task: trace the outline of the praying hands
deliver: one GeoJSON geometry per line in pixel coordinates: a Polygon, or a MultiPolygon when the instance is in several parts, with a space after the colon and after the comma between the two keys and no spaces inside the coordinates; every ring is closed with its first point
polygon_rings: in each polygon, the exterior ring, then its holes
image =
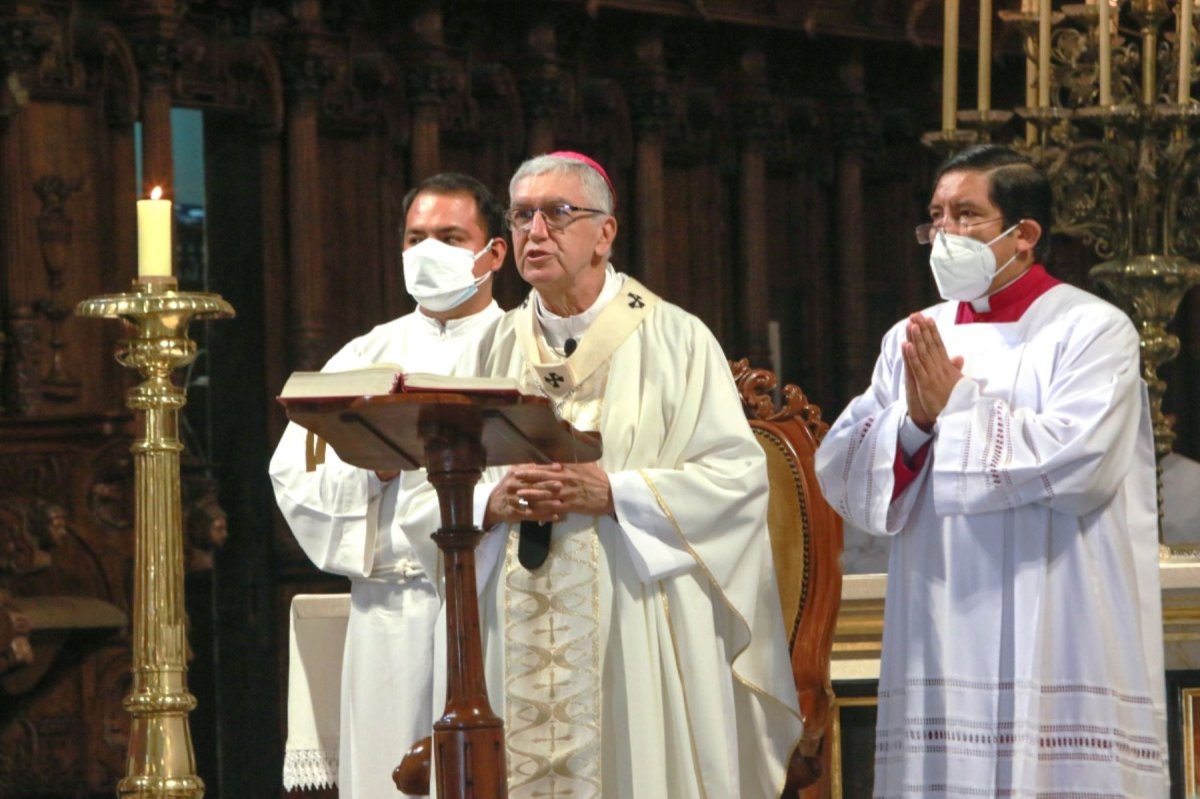
{"type": "Polygon", "coordinates": [[[963,376],[961,369],[965,360],[960,356],[949,357],[934,320],[919,313],[910,315],[906,331],[908,340],[902,343],[902,354],[905,366],[906,396],[910,417],[915,424],[927,433],[931,430],[940,412],[944,408],[955,385],[963,376]]]}
{"type": "Polygon", "coordinates": [[[591,516],[599,516],[615,512],[608,475],[594,463],[580,464],[555,464],[527,464],[511,467],[490,495],[484,519],[484,530],[499,522],[518,522],[527,520],[556,522],[568,513],[578,513],[591,516]]]}

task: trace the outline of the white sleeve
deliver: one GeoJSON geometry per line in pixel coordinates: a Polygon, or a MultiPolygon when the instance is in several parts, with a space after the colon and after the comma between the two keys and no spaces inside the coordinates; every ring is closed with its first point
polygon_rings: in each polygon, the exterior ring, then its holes
{"type": "Polygon", "coordinates": [[[933,438],[933,432],[927,432],[918,427],[908,414],[905,414],[899,429],[898,441],[906,462],[910,460],[917,451],[933,438]]]}
{"type": "Polygon", "coordinates": [[[345,464],[330,447],[326,449],[324,463],[311,472],[305,469],[306,430],[298,425],[289,423],[270,461],[269,471],[277,503],[298,543],[315,566],[321,570],[352,577],[362,577],[370,574],[375,552],[381,485],[375,473],[345,464]]]}
{"type": "MultiPolygon", "coordinates": [[[[331,447],[325,447],[324,463],[307,472],[305,453],[309,431],[294,423],[288,423],[268,466],[277,503],[295,538],[314,565],[321,570],[351,577],[369,576],[374,564],[377,541],[382,484],[374,472],[345,464],[331,447]]],[[[361,337],[346,344],[323,367],[322,371],[337,371],[362,366],[371,360],[360,351],[361,337]]]]}
{"type": "Polygon", "coordinates": [[[729,556],[741,539],[750,547],[755,539],[766,534],[767,478],[765,454],[749,428],[728,362],[714,337],[700,324],[688,328],[689,346],[694,348],[685,360],[685,390],[677,396],[659,400],[673,404],[667,417],[664,442],[655,456],[638,455],[642,468],[618,468],[608,471],[617,523],[640,578],[646,582],[657,581],[692,568],[702,568],[721,586],[737,559],[729,556]]]}
{"type": "Polygon", "coordinates": [[[907,413],[907,406],[903,386],[903,374],[897,336],[903,332],[897,325],[885,337],[869,388],[851,402],[830,427],[816,454],[815,463],[818,480],[826,500],[849,524],[873,535],[895,535],[904,527],[915,506],[915,500],[930,470],[926,467],[896,501],[891,501],[895,485],[895,459],[907,413]]]}
{"type": "Polygon", "coordinates": [[[617,521],[625,534],[629,552],[642,581],[649,582],[681,572],[695,565],[695,560],[689,552],[680,545],[677,534],[669,519],[662,512],[650,486],[638,471],[623,471],[609,474],[617,521]]]}

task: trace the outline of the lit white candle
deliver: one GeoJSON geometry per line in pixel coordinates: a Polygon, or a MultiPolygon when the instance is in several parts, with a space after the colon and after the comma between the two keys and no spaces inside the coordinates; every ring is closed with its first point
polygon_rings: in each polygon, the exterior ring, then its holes
{"type": "Polygon", "coordinates": [[[948,132],[956,129],[957,97],[957,70],[959,23],[959,0],[946,0],[944,19],[943,84],[942,107],[942,130],[948,132]]]}
{"type": "Polygon", "coordinates": [[[171,200],[162,199],[162,187],[154,187],[150,199],[137,200],[138,237],[138,277],[168,276],[172,275],[172,235],[171,200]]]}
{"type": "Polygon", "coordinates": [[[1044,108],[1050,106],[1050,101],[1052,78],[1050,67],[1051,24],[1052,20],[1051,0],[1040,0],[1038,7],[1038,106],[1044,108]]]}
{"type": "Polygon", "coordinates": [[[1178,102],[1183,105],[1191,102],[1191,70],[1192,56],[1193,0],[1180,0],[1177,10],[1178,14],[1177,21],[1179,52],[1179,73],[1178,102]]]}
{"type": "Polygon", "coordinates": [[[1112,104],[1111,60],[1112,34],[1110,19],[1110,5],[1109,0],[1101,0],[1098,4],[1098,23],[1097,27],[1099,51],[1099,105],[1108,106],[1112,104]]]}
{"type": "Polygon", "coordinates": [[[990,65],[992,50],[992,0],[980,0],[979,15],[979,42],[977,107],[979,111],[990,111],[991,80],[990,65]]]}

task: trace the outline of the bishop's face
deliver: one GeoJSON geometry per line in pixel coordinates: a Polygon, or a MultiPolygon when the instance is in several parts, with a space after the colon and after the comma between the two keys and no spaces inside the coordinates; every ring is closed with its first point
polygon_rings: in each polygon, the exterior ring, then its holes
{"type": "MultiPolygon", "coordinates": [[[[534,213],[529,229],[512,233],[515,259],[521,277],[544,295],[587,293],[593,286],[597,294],[604,281],[604,269],[616,230],[616,221],[611,215],[580,213],[562,228],[554,229],[548,228],[543,213],[534,213]]],[[[564,203],[581,208],[591,207],[579,178],[571,173],[545,173],[524,178],[514,186],[510,203],[513,208],[541,208],[564,203]]]]}

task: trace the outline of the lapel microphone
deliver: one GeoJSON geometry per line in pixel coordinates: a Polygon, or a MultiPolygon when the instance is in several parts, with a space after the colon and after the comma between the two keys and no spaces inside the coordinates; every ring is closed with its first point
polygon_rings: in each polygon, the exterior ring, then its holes
{"type": "Polygon", "coordinates": [[[567,338],[564,343],[564,352],[566,357],[570,357],[577,348],[578,344],[575,338],[567,338]]]}

